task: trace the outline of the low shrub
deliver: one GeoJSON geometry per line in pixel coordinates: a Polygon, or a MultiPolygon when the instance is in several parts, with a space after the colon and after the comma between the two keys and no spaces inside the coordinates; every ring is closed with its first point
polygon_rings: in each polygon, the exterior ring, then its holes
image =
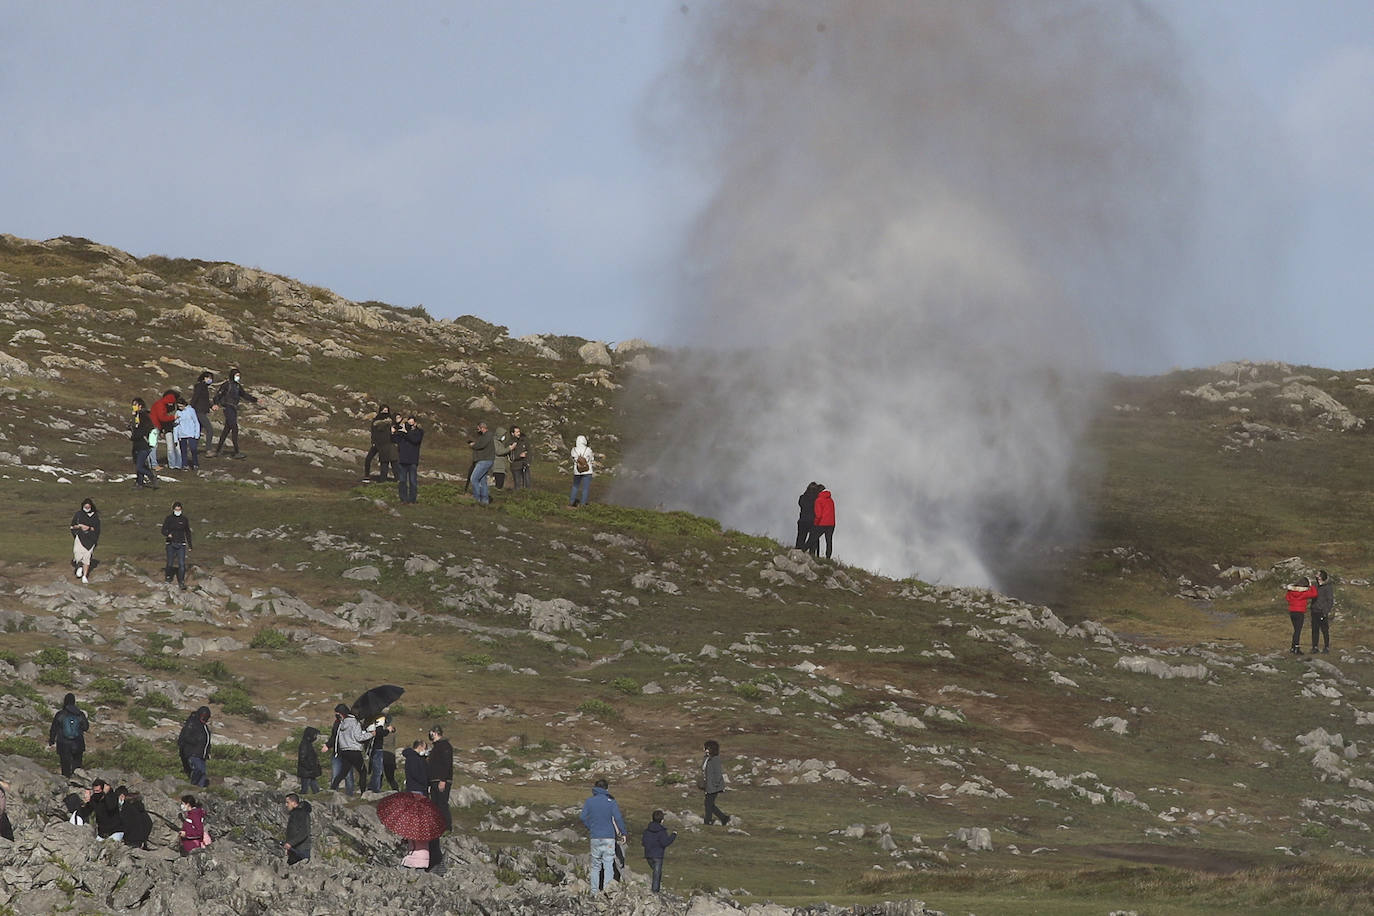
{"type": "Polygon", "coordinates": [[[293,642],[290,637],[274,628],[267,628],[257,632],[250,643],[250,648],[268,650],[279,650],[293,648],[293,642]]]}
{"type": "Polygon", "coordinates": [[[578,705],[577,711],[592,717],[602,719],[617,719],[619,715],[618,711],[608,703],[599,699],[589,699],[578,705]]]}
{"type": "Polygon", "coordinates": [[[635,695],[641,693],[641,687],[636,680],[627,676],[620,676],[611,681],[610,686],[614,689],[622,693],[629,695],[635,695]]]}
{"type": "Polygon", "coordinates": [[[41,668],[65,667],[69,665],[70,659],[68,652],[64,649],[59,647],[46,647],[38,652],[35,658],[36,664],[41,668]]]}

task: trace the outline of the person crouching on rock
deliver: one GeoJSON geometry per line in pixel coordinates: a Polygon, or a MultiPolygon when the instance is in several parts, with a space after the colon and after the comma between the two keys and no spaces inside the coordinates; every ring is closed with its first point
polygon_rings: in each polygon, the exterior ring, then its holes
{"type": "Polygon", "coordinates": [[[1303,654],[1300,645],[1302,631],[1309,601],[1318,596],[1318,590],[1312,586],[1309,577],[1301,577],[1296,585],[1285,585],[1285,597],[1288,607],[1293,631],[1290,652],[1297,655],[1303,654]]]}
{"type": "Polygon", "coordinates": [[[210,837],[206,824],[206,814],[193,795],[187,794],[180,798],[180,812],[181,824],[178,834],[181,850],[183,856],[210,844],[210,837]]]}
{"type": "Polygon", "coordinates": [[[121,786],[115,791],[119,811],[123,843],[128,846],[146,850],[153,826],[151,817],[146,810],[141,794],[121,786]]]}

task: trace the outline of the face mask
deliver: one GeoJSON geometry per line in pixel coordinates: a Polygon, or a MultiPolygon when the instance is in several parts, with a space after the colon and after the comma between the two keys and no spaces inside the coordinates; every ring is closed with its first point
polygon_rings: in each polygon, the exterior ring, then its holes
{"type": "Polygon", "coordinates": [[[174,511],[174,515],[178,517],[182,516],[182,510],[178,509],[174,511]]]}
{"type": "Polygon", "coordinates": [[[94,510],[90,507],[86,507],[82,510],[88,515],[92,515],[94,510]]]}
{"type": "Polygon", "coordinates": [[[233,381],[237,383],[238,382],[240,381],[240,376],[236,375],[233,377],[233,381]]]}

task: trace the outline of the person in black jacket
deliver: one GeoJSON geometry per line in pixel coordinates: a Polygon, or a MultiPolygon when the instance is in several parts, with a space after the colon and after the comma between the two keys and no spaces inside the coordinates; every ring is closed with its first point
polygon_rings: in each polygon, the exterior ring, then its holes
{"type": "Polygon", "coordinates": [[[802,550],[807,548],[814,522],[814,508],[815,498],[819,491],[819,485],[812,481],[798,499],[799,511],[795,549],[802,550]]]}
{"type": "Polygon", "coordinates": [[[320,791],[318,779],[322,774],[322,769],[314,742],[320,735],[320,731],[313,727],[307,727],[304,732],[298,748],[298,761],[297,774],[300,781],[301,793],[316,793],[320,791]]]}
{"type": "Polygon", "coordinates": [[[122,786],[115,790],[120,819],[123,842],[128,846],[147,850],[152,828],[152,820],[145,808],[141,795],[122,786]]]}
{"type": "Polygon", "coordinates": [[[246,391],[241,385],[241,376],[238,368],[230,369],[230,377],[218,388],[213,403],[223,409],[225,425],[213,455],[217,457],[223,447],[226,437],[231,437],[233,447],[232,458],[240,459],[246,457],[239,449],[238,409],[242,400],[255,405],[259,400],[246,391]]]}
{"type": "Polygon", "coordinates": [[[192,397],[189,403],[190,408],[196,413],[202,433],[204,437],[206,454],[209,455],[214,433],[211,414],[216,409],[211,392],[214,382],[214,373],[208,370],[201,373],[194,387],[192,397]]]}
{"type": "Polygon", "coordinates": [[[207,762],[210,758],[210,751],[212,735],[210,727],[211,711],[207,706],[202,706],[189,716],[183,726],[178,739],[178,747],[184,771],[193,785],[204,788],[209,786],[207,762]]]}
{"type": "Polygon", "coordinates": [[[13,828],[7,813],[7,794],[9,790],[9,784],[3,780],[0,780],[0,838],[12,841],[14,840],[13,828]]]}
{"type": "Polygon", "coordinates": [[[88,823],[93,820],[97,837],[103,839],[113,839],[122,840],[122,825],[119,807],[118,792],[102,780],[96,780],[92,785],[88,801],[89,807],[88,823]]]}
{"type": "Polygon", "coordinates": [[[1334,607],[1334,589],[1327,570],[1319,570],[1316,577],[1317,597],[1310,601],[1309,610],[1312,650],[1314,654],[1318,652],[1319,636],[1324,638],[1325,642],[1321,652],[1329,653],[1330,647],[1329,619],[1334,607]]]}
{"type": "Polygon", "coordinates": [[[417,472],[424,430],[419,426],[416,418],[413,414],[407,416],[402,422],[398,416],[392,426],[391,439],[398,447],[398,460],[397,470],[399,498],[401,502],[413,504],[417,499],[418,476],[417,472]]]}
{"type": "Polygon", "coordinates": [[[63,705],[54,715],[50,729],[48,747],[56,746],[63,777],[70,777],[74,770],[81,767],[85,748],[84,733],[89,730],[89,720],[86,713],[78,708],[74,693],[67,693],[64,698],[63,705]]]}
{"type": "MultiPolygon", "coordinates": [[[[449,799],[452,786],[453,770],[453,751],[450,742],[444,738],[442,726],[436,724],[429,730],[430,748],[427,769],[431,799],[439,809],[444,820],[446,833],[452,828],[452,815],[449,799]]],[[[429,870],[442,872],[442,850],[440,839],[436,838],[429,843],[430,863],[429,870]]]]}
{"type": "Polygon", "coordinates": [[[371,482],[371,464],[375,457],[379,462],[379,482],[388,480],[388,467],[395,477],[394,447],[390,437],[392,420],[389,405],[381,404],[370,425],[370,448],[365,457],[363,482],[371,482]]]}
{"type": "Polygon", "coordinates": [[[101,526],[100,517],[93,500],[89,497],[84,499],[79,509],[74,515],[69,529],[74,537],[72,563],[77,579],[84,583],[88,582],[90,569],[96,565],[92,554],[98,544],[101,526]]]}
{"type": "Polygon", "coordinates": [[[132,415],[129,427],[132,456],[136,474],[135,488],[149,487],[155,489],[159,487],[158,481],[152,466],[153,449],[149,437],[154,429],[146,403],[140,398],[134,398],[131,403],[132,415]]]}
{"type": "Polygon", "coordinates": [[[285,797],[285,806],[288,813],[288,819],[283,847],[287,854],[287,865],[293,865],[299,862],[309,860],[311,856],[310,803],[301,799],[293,792],[285,797]]]}
{"type": "Polygon", "coordinates": [[[166,554],[165,581],[170,584],[175,573],[181,591],[186,589],[185,579],[188,554],[192,548],[192,531],[181,502],[173,502],[172,513],[165,518],[161,530],[164,537],[166,554]]]}
{"type": "Polygon", "coordinates": [[[416,739],[409,748],[403,749],[401,753],[404,760],[405,791],[422,795],[428,795],[427,748],[423,740],[416,739]]]}
{"type": "Polygon", "coordinates": [[[530,469],[529,442],[519,426],[512,426],[511,433],[509,456],[510,466],[513,479],[513,489],[530,489],[530,469]]]}

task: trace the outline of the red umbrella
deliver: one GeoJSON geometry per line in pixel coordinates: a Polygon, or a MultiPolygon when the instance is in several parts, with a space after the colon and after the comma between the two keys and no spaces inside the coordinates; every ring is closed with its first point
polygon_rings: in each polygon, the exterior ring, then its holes
{"type": "Polygon", "coordinates": [[[389,831],[403,838],[418,841],[427,841],[439,838],[447,829],[439,808],[427,797],[411,792],[398,792],[381,799],[377,804],[376,811],[381,822],[389,831]]]}

